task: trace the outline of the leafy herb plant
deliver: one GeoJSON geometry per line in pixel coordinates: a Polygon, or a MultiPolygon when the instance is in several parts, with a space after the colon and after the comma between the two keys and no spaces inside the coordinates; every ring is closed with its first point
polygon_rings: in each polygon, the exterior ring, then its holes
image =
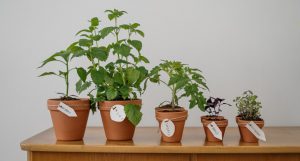
{"type": "Polygon", "coordinates": [[[237,97],[233,100],[236,104],[236,106],[238,109],[238,115],[242,117],[243,120],[261,120],[260,116],[261,118],[260,109],[262,108],[261,101],[260,103],[257,99],[258,97],[252,91],[248,90],[249,91],[245,91],[242,96],[238,97],[237,97]]]}
{"type": "Polygon", "coordinates": [[[232,106],[229,104],[224,102],[225,100],[225,99],[210,97],[206,102],[205,111],[208,112],[209,116],[211,117],[215,117],[219,116],[220,112],[222,112],[221,106],[225,105],[232,106]]]}
{"type": "Polygon", "coordinates": [[[174,110],[179,107],[178,104],[179,100],[185,97],[189,98],[189,108],[194,108],[192,107],[198,106],[203,112],[205,109],[206,100],[201,91],[208,90],[205,80],[200,70],[193,68],[188,67],[187,65],[182,63],[178,61],[173,61],[163,60],[163,62],[157,66],[152,69],[149,75],[150,81],[158,84],[162,83],[168,87],[171,93],[171,100],[162,102],[160,106],[165,103],[169,103],[163,107],[168,107],[174,110]],[[160,75],[164,73],[168,76],[168,80],[162,80],[160,75]]]}
{"type": "MultiPolygon", "coordinates": [[[[71,49],[75,56],[85,56],[92,63],[87,69],[81,68],[77,68],[77,72],[80,78],[76,85],[77,92],[81,92],[89,88],[91,82],[96,86],[88,94],[93,104],[92,106],[95,110],[96,102],[103,101],[126,100],[138,99],[138,93],[140,96],[143,92],[142,83],[148,76],[148,71],[141,63],[149,63],[149,60],[141,54],[142,46],[142,41],[135,39],[136,36],[140,36],[144,37],[144,33],[139,28],[140,24],[136,23],[123,24],[119,24],[119,18],[128,12],[115,10],[105,10],[108,15],[108,19],[113,22],[113,26],[102,27],[99,19],[95,17],[90,20],[90,26],[86,29],[81,30],[76,34],[80,36],[79,42],[75,42],[75,44],[71,49]],[[104,40],[110,36],[114,36],[114,41],[107,44],[104,40]]],[[[141,121],[142,114],[140,111],[140,106],[131,104],[125,105],[125,112],[129,120],[136,126],[141,121]]]]}
{"type": "Polygon", "coordinates": [[[64,79],[66,87],[65,92],[66,93],[57,93],[62,95],[61,100],[72,100],[77,99],[75,95],[69,95],[69,73],[76,68],[70,68],[70,64],[72,52],[70,51],[71,46],[64,50],[63,50],[54,54],[42,62],[42,65],[38,68],[41,68],[45,66],[47,64],[51,62],[57,62],[62,64],[65,66],[65,70],[60,70],[57,72],[45,72],[38,76],[40,77],[52,75],[52,76],[56,76],[60,78],[64,79]]]}

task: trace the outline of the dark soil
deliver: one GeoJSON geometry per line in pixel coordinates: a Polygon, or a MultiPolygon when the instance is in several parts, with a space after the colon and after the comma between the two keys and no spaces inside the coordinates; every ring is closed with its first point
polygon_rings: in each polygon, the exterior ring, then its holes
{"type": "Polygon", "coordinates": [[[179,112],[184,111],[184,108],[179,106],[175,106],[175,108],[172,108],[171,104],[166,104],[168,105],[165,105],[158,107],[159,111],[164,112],[179,112]]]}

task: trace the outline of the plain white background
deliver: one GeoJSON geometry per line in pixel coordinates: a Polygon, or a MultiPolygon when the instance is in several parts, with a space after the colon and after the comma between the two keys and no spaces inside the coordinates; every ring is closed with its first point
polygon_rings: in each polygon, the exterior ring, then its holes
{"type": "MultiPolygon", "coordinates": [[[[57,97],[56,92],[64,91],[63,81],[53,77],[41,78],[36,76],[47,69],[37,70],[40,62],[51,54],[62,49],[75,40],[75,33],[81,29],[88,26],[88,20],[96,15],[102,19],[104,24],[108,24],[104,10],[115,8],[125,10],[129,13],[120,22],[139,22],[146,36],[143,40],[143,52],[151,62],[149,68],[159,63],[161,59],[179,60],[192,66],[201,69],[207,80],[210,92],[205,95],[217,96],[227,99],[228,103],[232,103],[232,99],[247,89],[251,89],[258,95],[263,105],[262,115],[266,122],[266,126],[300,126],[299,90],[300,74],[299,70],[300,52],[300,1],[294,0],[192,0],[177,1],[171,0],[153,0],[149,1],[131,0],[108,0],[70,1],[53,0],[49,1],[39,0],[0,0],[0,71],[1,75],[0,84],[0,105],[1,109],[0,116],[1,133],[0,142],[1,160],[26,160],[25,152],[20,151],[19,142],[43,130],[52,126],[49,113],[46,107],[46,100],[53,97],[57,97]]],[[[168,89],[154,85],[150,85],[147,92],[142,96],[144,117],[139,127],[146,126],[157,126],[154,116],[154,107],[170,97],[168,89]]],[[[186,126],[200,126],[199,116],[205,114],[197,109],[192,109],[189,114],[186,126]]],[[[224,108],[224,114],[229,120],[230,126],[235,126],[234,119],[237,110],[233,107],[224,108]]],[[[89,117],[88,126],[102,126],[99,113],[89,117]]],[[[48,65],[49,70],[56,69],[57,65],[48,65]]],[[[180,105],[188,106],[187,101],[183,100],[180,105]]],[[[72,76],[73,84],[78,79],[72,76]]],[[[78,60],[77,64],[87,64],[78,60]]],[[[73,86],[71,91],[75,94],[73,86]]]]}

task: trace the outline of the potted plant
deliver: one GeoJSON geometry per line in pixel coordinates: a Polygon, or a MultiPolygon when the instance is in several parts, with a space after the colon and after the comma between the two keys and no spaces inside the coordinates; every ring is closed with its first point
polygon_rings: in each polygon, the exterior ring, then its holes
{"type": "Polygon", "coordinates": [[[238,109],[240,116],[240,117],[237,121],[242,139],[245,142],[258,142],[258,140],[253,133],[250,132],[246,126],[250,121],[252,121],[261,129],[264,125],[264,121],[261,117],[260,110],[262,107],[261,102],[257,100],[257,95],[253,94],[253,92],[249,90],[244,92],[242,96],[238,97],[237,97],[233,100],[236,104],[236,106],[238,109]]]}
{"type": "Polygon", "coordinates": [[[164,60],[162,63],[152,69],[149,75],[150,81],[155,83],[162,84],[166,85],[170,90],[171,94],[171,100],[162,102],[155,110],[156,119],[158,120],[160,129],[164,129],[165,124],[166,124],[170,124],[166,126],[167,129],[170,125],[172,131],[169,134],[162,131],[162,141],[167,142],[180,142],[182,137],[185,121],[187,119],[188,113],[183,106],[179,106],[179,100],[185,97],[189,99],[189,108],[192,108],[196,106],[200,108],[204,108],[206,101],[202,91],[208,89],[205,82],[200,70],[194,68],[190,68],[189,66],[178,61],[170,61],[164,60]],[[161,74],[166,74],[167,80],[161,80],[161,74]]]}
{"type": "Polygon", "coordinates": [[[210,126],[213,121],[219,129],[222,133],[222,138],[224,137],[225,131],[228,124],[228,120],[223,117],[224,116],[219,116],[220,112],[222,112],[221,107],[221,106],[225,105],[232,106],[229,104],[224,102],[225,100],[225,99],[210,97],[206,102],[205,111],[209,113],[205,117],[201,117],[201,121],[205,132],[207,141],[214,142],[222,141],[222,140],[214,136],[210,129],[207,127],[210,126]]]}
{"type": "Polygon", "coordinates": [[[66,68],[63,70],[59,70],[59,72],[46,72],[40,75],[39,77],[52,75],[64,79],[65,85],[66,86],[65,93],[58,93],[62,95],[60,98],[48,99],[47,103],[51,116],[57,140],[82,140],[84,135],[89,114],[90,108],[90,103],[89,99],[79,98],[77,96],[69,94],[69,73],[76,68],[70,68],[70,62],[73,55],[70,49],[72,45],[67,49],[54,54],[47,59],[43,61],[42,65],[38,68],[40,68],[47,64],[51,62],[57,62],[63,65],[66,68]],[[72,114],[72,108],[75,111],[72,114]]]}
{"type": "Polygon", "coordinates": [[[102,27],[100,29],[100,20],[96,17],[91,19],[91,23],[89,27],[80,31],[77,33],[81,38],[73,48],[77,55],[84,56],[92,63],[87,69],[81,68],[76,71],[81,78],[77,83],[78,90],[86,88],[85,84],[88,82],[92,82],[95,87],[88,94],[92,102],[93,109],[95,109],[97,102],[100,111],[105,133],[108,140],[131,140],[134,134],[135,128],[141,120],[142,116],[141,110],[142,100],[137,97],[144,92],[143,84],[142,84],[148,75],[148,71],[141,63],[149,63],[148,59],[141,54],[142,46],[142,41],[135,39],[135,35],[144,36],[144,33],[139,28],[140,24],[136,23],[123,24],[119,24],[119,18],[127,12],[114,9],[105,11],[108,15],[108,19],[114,22],[114,26],[102,27]],[[110,34],[114,37],[114,41],[108,44],[103,43],[110,34]],[[115,118],[117,114],[119,118],[115,118]],[[92,78],[89,80],[86,78],[92,78]]]}

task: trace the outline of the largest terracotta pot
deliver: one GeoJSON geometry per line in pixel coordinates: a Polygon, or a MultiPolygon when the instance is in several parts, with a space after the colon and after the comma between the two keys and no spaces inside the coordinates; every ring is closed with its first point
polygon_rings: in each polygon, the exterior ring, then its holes
{"type": "Polygon", "coordinates": [[[54,128],[55,133],[57,140],[68,141],[81,140],[83,139],[86,127],[90,109],[90,99],[68,100],[52,99],[48,99],[47,104],[48,104],[48,108],[50,112],[54,128]],[[60,102],[62,102],[67,105],[71,107],[76,113],[78,117],[70,117],[66,115],[58,110],[57,109],[60,102]]]}
{"type": "Polygon", "coordinates": [[[159,123],[159,129],[160,129],[162,121],[165,119],[173,120],[172,121],[175,126],[175,131],[173,135],[174,136],[169,137],[165,135],[161,132],[161,140],[164,142],[179,142],[181,141],[184,128],[186,119],[187,119],[188,114],[187,110],[183,109],[183,107],[181,111],[171,111],[159,110],[159,108],[156,108],[155,112],[156,118],[159,123]]]}
{"type": "Polygon", "coordinates": [[[135,100],[115,101],[106,101],[100,102],[98,103],[101,116],[105,133],[107,139],[110,140],[122,141],[127,140],[132,140],[132,139],[134,135],[135,127],[126,117],[125,120],[121,122],[117,122],[113,121],[110,117],[110,110],[112,106],[117,105],[122,105],[124,106],[128,104],[142,105],[142,100],[141,100],[137,99],[139,100],[135,100]]]}

